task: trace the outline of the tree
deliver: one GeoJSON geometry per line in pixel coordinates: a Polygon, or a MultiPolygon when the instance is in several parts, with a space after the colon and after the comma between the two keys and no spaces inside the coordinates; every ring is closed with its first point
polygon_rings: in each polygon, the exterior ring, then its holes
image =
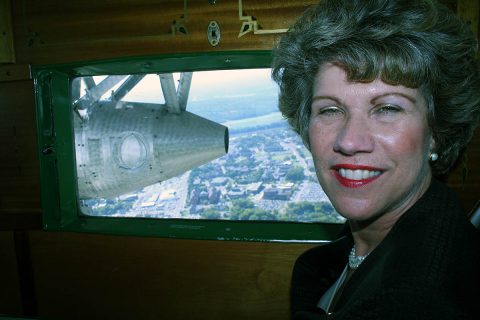
{"type": "Polygon", "coordinates": [[[300,202],[298,203],[289,203],[283,216],[282,220],[292,221],[311,222],[337,222],[341,221],[338,215],[332,214],[335,212],[331,204],[327,202],[314,203],[308,202],[300,202]]]}
{"type": "Polygon", "coordinates": [[[285,177],[288,180],[292,182],[296,182],[303,181],[305,178],[304,169],[300,166],[295,166],[291,168],[290,168],[285,177]]]}
{"type": "Polygon", "coordinates": [[[248,208],[253,209],[255,206],[253,202],[251,200],[247,199],[236,199],[232,200],[232,210],[239,209],[243,210],[248,208]]]}
{"type": "Polygon", "coordinates": [[[215,210],[213,209],[207,209],[201,213],[202,218],[207,219],[214,220],[219,219],[221,218],[221,214],[215,210]]]}

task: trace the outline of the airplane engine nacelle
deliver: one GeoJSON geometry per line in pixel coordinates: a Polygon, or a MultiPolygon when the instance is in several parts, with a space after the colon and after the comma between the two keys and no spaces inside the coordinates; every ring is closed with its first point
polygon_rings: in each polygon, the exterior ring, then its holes
{"type": "Polygon", "coordinates": [[[228,128],[224,126],[186,111],[176,114],[168,112],[165,108],[160,109],[136,105],[133,109],[127,103],[120,107],[108,103],[94,107],[87,120],[75,118],[75,140],[79,199],[98,198],[109,198],[132,192],[153,184],[176,176],[228,153],[228,128]]]}

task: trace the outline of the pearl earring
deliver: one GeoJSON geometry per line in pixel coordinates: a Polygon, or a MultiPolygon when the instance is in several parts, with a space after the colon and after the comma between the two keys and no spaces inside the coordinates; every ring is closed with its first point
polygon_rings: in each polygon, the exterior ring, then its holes
{"type": "Polygon", "coordinates": [[[430,160],[433,162],[437,160],[438,158],[438,154],[436,153],[431,153],[430,156],[430,160]]]}

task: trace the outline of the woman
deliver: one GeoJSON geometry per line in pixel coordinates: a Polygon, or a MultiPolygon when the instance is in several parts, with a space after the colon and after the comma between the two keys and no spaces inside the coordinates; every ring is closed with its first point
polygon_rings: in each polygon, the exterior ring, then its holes
{"type": "Polygon", "coordinates": [[[274,52],[273,77],[280,87],[280,110],[311,151],[319,181],[337,211],[348,220],[349,230],[345,236],[329,244],[307,251],[297,260],[292,277],[291,306],[293,318],[299,319],[472,319],[480,316],[480,235],[469,222],[452,192],[432,177],[447,173],[471,139],[480,117],[480,69],[477,54],[477,42],[466,25],[445,8],[432,0],[322,0],[318,6],[310,8],[283,37],[274,52]]]}

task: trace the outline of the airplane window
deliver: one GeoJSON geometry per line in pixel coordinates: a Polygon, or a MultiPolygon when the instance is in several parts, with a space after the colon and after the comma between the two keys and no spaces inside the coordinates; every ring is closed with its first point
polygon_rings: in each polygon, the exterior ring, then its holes
{"type": "Polygon", "coordinates": [[[257,220],[344,223],[344,219],[336,213],[318,183],[310,154],[282,117],[277,107],[278,89],[270,78],[270,69],[256,69],[201,71],[169,74],[113,75],[75,78],[72,82],[72,109],[74,120],[76,167],[81,213],[91,216],[226,220],[257,220]]]}

